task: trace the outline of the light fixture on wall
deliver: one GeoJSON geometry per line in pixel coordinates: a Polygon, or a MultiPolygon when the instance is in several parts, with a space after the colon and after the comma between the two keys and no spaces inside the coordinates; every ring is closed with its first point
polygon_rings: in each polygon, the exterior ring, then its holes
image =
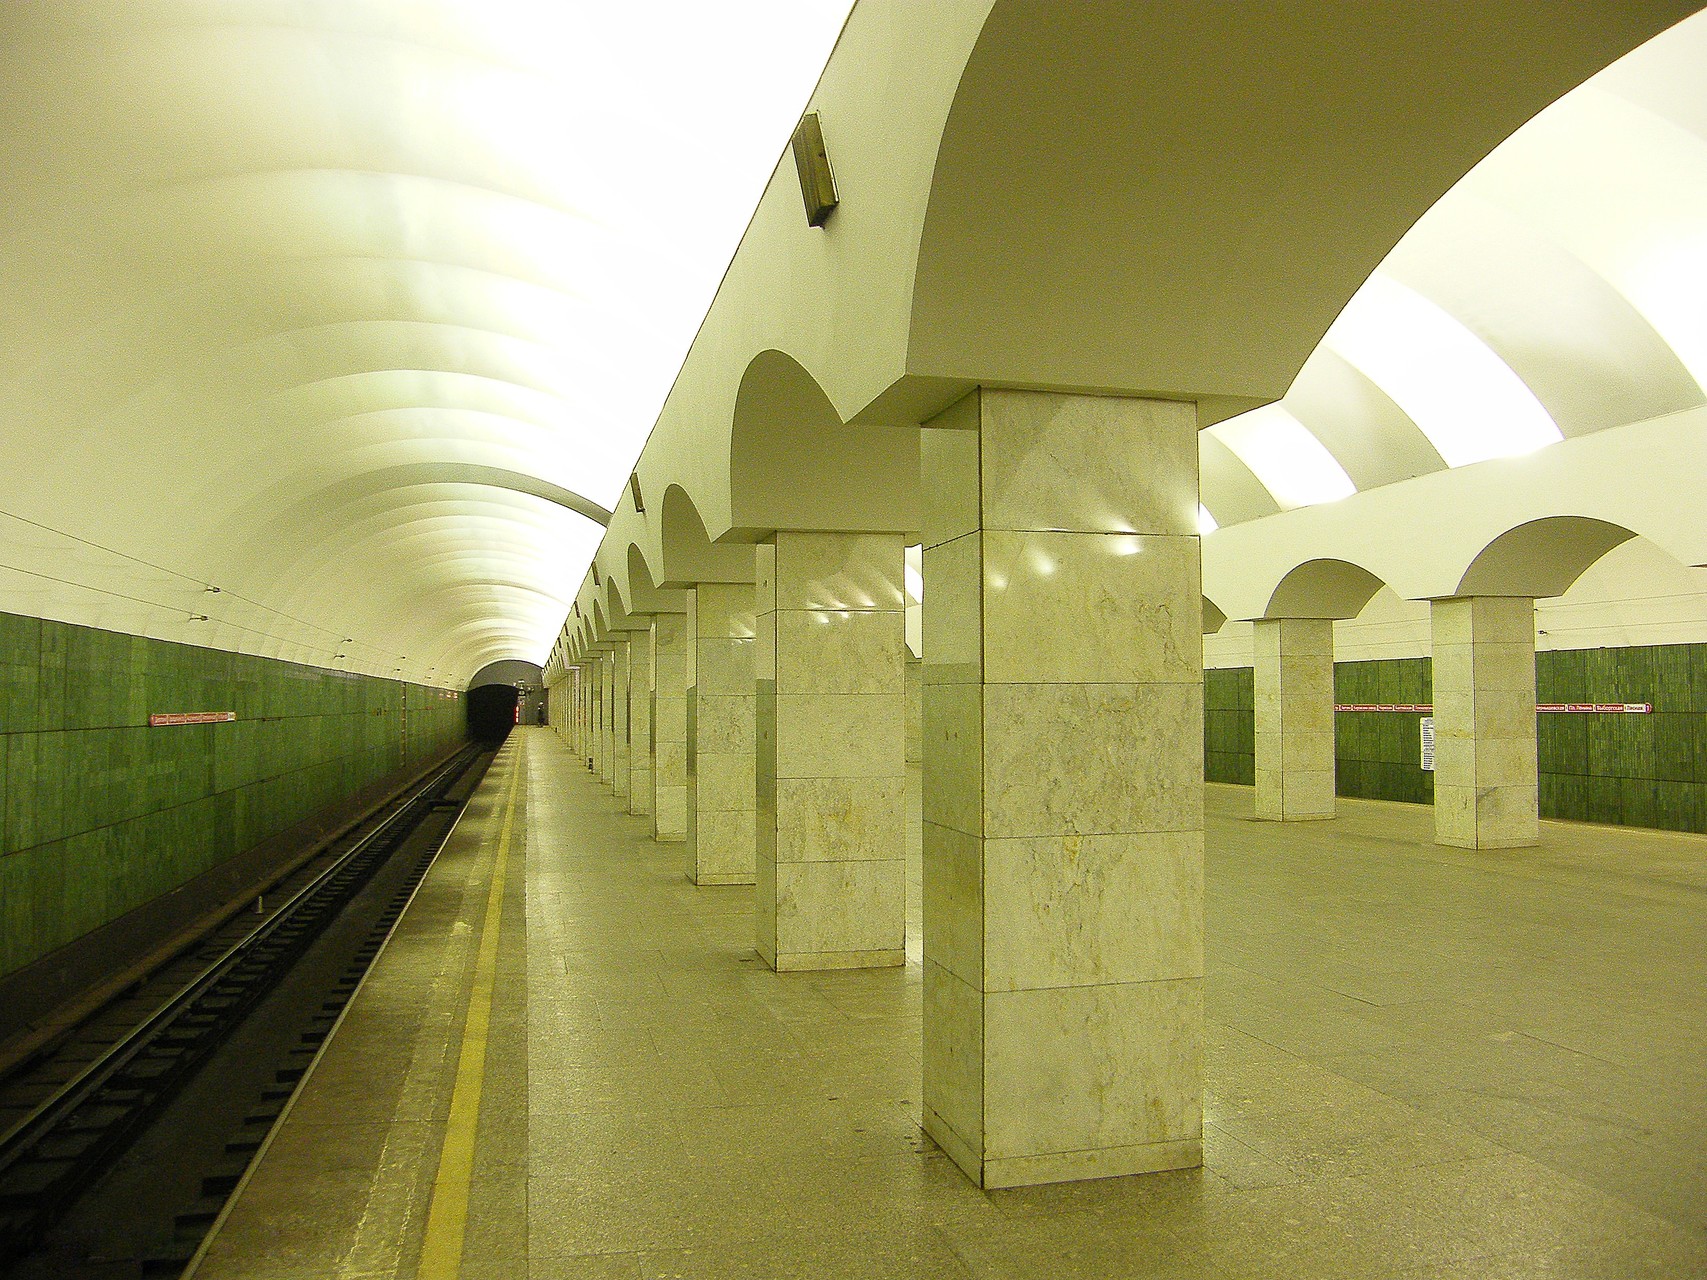
{"type": "Polygon", "coordinates": [[[822,132],[819,116],[816,112],[803,115],[791,139],[791,146],[799,178],[808,225],[822,228],[839,203],[839,197],[822,132]]]}
{"type": "Polygon", "coordinates": [[[637,472],[632,472],[629,478],[629,487],[636,512],[643,514],[645,510],[643,503],[642,494],[637,472]]]}

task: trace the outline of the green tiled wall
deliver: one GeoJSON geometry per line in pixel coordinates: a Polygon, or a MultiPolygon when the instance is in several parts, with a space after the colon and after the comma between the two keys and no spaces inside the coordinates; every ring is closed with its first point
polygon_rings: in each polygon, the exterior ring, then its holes
{"type": "Polygon", "coordinates": [[[1207,781],[1254,785],[1254,682],[1252,669],[1207,669],[1204,674],[1205,738],[1204,770],[1207,781]]]}
{"type": "Polygon", "coordinates": [[[423,687],[0,613],[0,952],[0,974],[9,973],[398,770],[426,760],[465,735],[464,702],[423,687]],[[235,711],[235,722],[149,729],[151,712],[235,711]]]}
{"type": "MultiPolygon", "coordinates": [[[[1342,712],[1335,715],[1336,755],[1336,793],[1342,796],[1430,803],[1433,799],[1433,775],[1421,769],[1420,713],[1384,712],[1342,712]]],[[[1411,704],[1432,701],[1432,664],[1427,658],[1335,663],[1335,698],[1338,703],[1411,704]]]]}
{"type": "MultiPolygon", "coordinates": [[[[1536,662],[1538,702],[1651,702],[1652,714],[1545,714],[1538,717],[1539,808],[1542,817],[1707,832],[1707,644],[1538,652],[1536,662]]],[[[1349,712],[1336,715],[1337,790],[1340,795],[1427,803],[1432,800],[1433,775],[1421,771],[1418,714],[1349,712]]],[[[1250,784],[1253,780],[1254,726],[1249,668],[1205,672],[1205,770],[1209,780],[1250,784]]],[[[1431,665],[1425,658],[1335,664],[1336,700],[1343,703],[1426,703],[1432,700],[1431,665]]]]}
{"type": "Polygon", "coordinates": [[[1707,645],[1671,645],[1626,648],[1543,652],[1537,654],[1537,697],[1542,702],[1649,702],[1652,714],[1545,714],[1538,719],[1539,802],[1542,816],[1678,830],[1707,831],[1707,734],[1703,728],[1707,706],[1707,645]]]}

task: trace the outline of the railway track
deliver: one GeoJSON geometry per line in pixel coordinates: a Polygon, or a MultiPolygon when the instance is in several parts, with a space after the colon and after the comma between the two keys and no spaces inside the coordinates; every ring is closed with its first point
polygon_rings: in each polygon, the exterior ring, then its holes
{"type": "Polygon", "coordinates": [[[178,1275],[288,1099],[426,871],[490,759],[490,752],[471,746],[384,814],[345,837],[257,900],[257,911],[239,913],[0,1081],[0,1275],[118,1275],[117,1262],[138,1275],[178,1275]],[[339,949],[328,971],[290,999],[294,1007],[269,1021],[296,1029],[275,1049],[277,1060],[256,1098],[242,1090],[216,1107],[230,1114],[197,1114],[194,1124],[229,1135],[196,1179],[194,1202],[177,1210],[165,1226],[137,1226],[134,1258],[98,1258],[86,1272],[69,1256],[43,1262],[40,1255],[56,1224],[91,1194],[254,1012],[272,997],[335,920],[339,949]]]}

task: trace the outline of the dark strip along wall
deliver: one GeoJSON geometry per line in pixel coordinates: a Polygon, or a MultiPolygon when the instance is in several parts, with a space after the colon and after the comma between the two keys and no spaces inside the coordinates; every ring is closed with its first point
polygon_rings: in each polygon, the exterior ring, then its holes
{"type": "MultiPolygon", "coordinates": [[[[20,616],[0,613],[0,978],[50,966],[80,939],[168,929],[207,908],[222,876],[236,885],[265,872],[267,861],[289,857],[295,836],[307,837],[459,746],[466,734],[464,701],[448,691],[20,616]],[[149,728],[151,713],[235,712],[232,722],[149,728]],[[183,898],[176,912],[161,906],[183,898]]],[[[17,1012],[0,1011],[0,1041],[17,1012]]]]}
{"type": "MultiPolygon", "coordinates": [[[[1537,702],[1652,703],[1651,714],[1544,713],[1538,717],[1539,808],[1542,817],[1707,833],[1707,656],[1707,645],[1665,645],[1537,652],[1537,702]]],[[[1434,775],[1421,769],[1419,713],[1343,712],[1336,714],[1337,793],[1342,796],[1431,803],[1434,775]]],[[[1249,667],[1205,672],[1205,775],[1211,782],[1254,783],[1254,687],[1249,667]]],[[[1337,703],[1411,704],[1432,701],[1431,665],[1425,658],[1336,663],[1337,703]]]]}

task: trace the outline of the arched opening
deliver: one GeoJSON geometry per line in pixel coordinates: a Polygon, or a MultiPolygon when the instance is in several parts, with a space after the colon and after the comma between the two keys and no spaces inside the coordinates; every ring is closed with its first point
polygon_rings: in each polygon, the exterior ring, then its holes
{"type": "Polygon", "coordinates": [[[1605,554],[1636,535],[1630,529],[1603,520],[1579,516],[1554,516],[1527,522],[1500,535],[1485,547],[1469,565],[1454,594],[1458,596],[1515,596],[1536,599],[1563,595],[1577,579],[1605,554]]]}
{"type": "Polygon", "coordinates": [[[519,659],[506,659],[486,664],[470,682],[466,701],[469,737],[493,747],[501,743],[516,724],[544,724],[546,704],[543,671],[539,665],[519,659]]]}
{"type": "Polygon", "coordinates": [[[1212,419],[1280,396],[1351,294],[1407,229],[1456,181],[1537,111],[1694,8],[1685,4],[1599,6],[1564,24],[1547,10],[1509,0],[1478,6],[1472,22],[1456,7],[1311,0],[1274,6],[1182,5],[1156,0],[1054,4],[1044,0],[1004,0],[994,5],[968,61],[941,138],[917,263],[908,358],[910,376],[1062,388],[1107,389],[1200,401],[1212,419]]]}
{"type": "Polygon", "coordinates": [[[1316,559],[1294,567],[1277,585],[1262,616],[1266,619],[1348,619],[1357,617],[1369,602],[1385,585],[1379,577],[1355,564],[1340,559],[1316,559]]]}
{"type": "Polygon", "coordinates": [[[466,701],[469,737],[489,746],[500,745],[519,721],[520,701],[518,690],[512,685],[488,684],[470,690],[466,701]]]}
{"type": "Polygon", "coordinates": [[[789,355],[772,349],[756,356],[744,372],[737,398],[730,444],[732,536],[753,541],[776,530],[911,531],[918,527],[918,433],[915,427],[844,424],[815,379],[789,355]]]}
{"type": "Polygon", "coordinates": [[[677,485],[670,485],[664,494],[661,517],[662,571],[659,585],[669,587],[690,587],[702,582],[751,582],[753,575],[753,552],[750,546],[712,544],[698,508],[686,491],[677,485]]]}

